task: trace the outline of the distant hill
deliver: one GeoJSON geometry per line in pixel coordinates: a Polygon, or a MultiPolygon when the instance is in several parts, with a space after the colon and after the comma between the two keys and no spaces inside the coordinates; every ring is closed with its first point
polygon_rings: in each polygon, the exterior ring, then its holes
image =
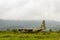
{"type": "MultiPolygon", "coordinates": [[[[8,28],[11,29],[24,28],[29,28],[40,27],[42,22],[41,20],[29,21],[25,21],[13,20],[1,20],[0,18],[0,30],[3,30],[8,28]]],[[[54,21],[50,20],[52,21],[48,20],[46,20],[46,25],[47,29],[59,30],[60,28],[60,22],[54,21]]]]}

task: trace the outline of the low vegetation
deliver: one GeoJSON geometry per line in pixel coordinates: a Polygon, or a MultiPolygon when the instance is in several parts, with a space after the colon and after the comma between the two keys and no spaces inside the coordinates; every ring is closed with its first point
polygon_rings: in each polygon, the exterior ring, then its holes
{"type": "Polygon", "coordinates": [[[56,32],[53,32],[50,28],[50,31],[46,32],[48,31],[43,31],[36,33],[21,33],[21,32],[16,30],[8,31],[0,31],[0,40],[60,40],[60,30],[56,32]]]}

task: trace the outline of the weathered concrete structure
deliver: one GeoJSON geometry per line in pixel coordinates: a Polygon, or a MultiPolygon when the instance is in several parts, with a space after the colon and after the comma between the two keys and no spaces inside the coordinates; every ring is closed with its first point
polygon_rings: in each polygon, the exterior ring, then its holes
{"type": "Polygon", "coordinates": [[[41,26],[39,28],[27,29],[19,29],[19,31],[24,32],[38,32],[46,29],[45,19],[44,21],[43,19],[41,26]]]}

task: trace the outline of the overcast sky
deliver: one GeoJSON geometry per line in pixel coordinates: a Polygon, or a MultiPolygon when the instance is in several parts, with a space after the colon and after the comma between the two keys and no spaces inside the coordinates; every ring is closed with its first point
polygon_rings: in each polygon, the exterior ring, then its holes
{"type": "Polygon", "coordinates": [[[11,20],[39,20],[42,19],[40,20],[44,19],[49,20],[53,20],[60,21],[60,0],[0,0],[0,19],[11,20]]]}

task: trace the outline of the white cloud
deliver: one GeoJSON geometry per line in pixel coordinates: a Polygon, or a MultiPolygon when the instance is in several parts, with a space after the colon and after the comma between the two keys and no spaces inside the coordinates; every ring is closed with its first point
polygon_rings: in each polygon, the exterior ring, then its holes
{"type": "Polygon", "coordinates": [[[40,20],[40,19],[53,20],[60,21],[60,15],[59,17],[60,9],[60,1],[58,0],[0,0],[0,19],[4,19],[13,20],[40,20]]]}

